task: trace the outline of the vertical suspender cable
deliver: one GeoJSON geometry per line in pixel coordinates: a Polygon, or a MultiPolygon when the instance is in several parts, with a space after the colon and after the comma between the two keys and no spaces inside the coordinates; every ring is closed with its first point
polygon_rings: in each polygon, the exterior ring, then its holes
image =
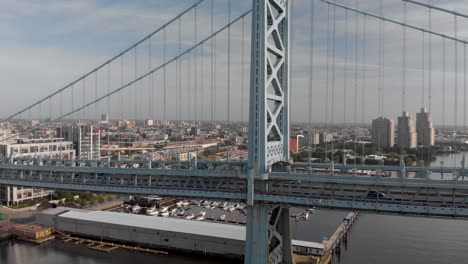
{"type": "Polygon", "coordinates": [[[217,73],[216,75],[217,69],[217,47],[216,49],[217,41],[217,36],[215,36],[213,37],[214,45],[214,60],[213,58],[214,64],[214,77],[213,75],[214,90],[213,99],[214,97],[213,106],[213,121],[216,122],[216,105],[217,99],[216,101],[217,84],[216,86],[217,80],[217,73]]]}
{"type": "MultiPolygon", "coordinates": [[[[107,67],[108,79],[107,82],[108,94],[110,94],[111,86],[111,82],[110,84],[111,78],[110,64],[108,64],[107,67]]],[[[109,119],[110,113],[110,96],[108,96],[107,99],[107,116],[109,119]]],[[[97,112],[96,114],[98,114],[97,112]]]]}
{"type": "MultiPolygon", "coordinates": [[[[402,99],[402,112],[406,111],[406,27],[403,26],[403,36],[402,51],[403,55],[402,62],[402,95],[401,93],[402,99]]],[[[404,13],[404,22],[406,25],[407,15],[406,2],[403,3],[404,13]]],[[[403,153],[403,147],[401,144],[401,139],[400,142],[400,154],[402,157],[403,153]]],[[[402,173],[402,177],[404,177],[403,175],[402,173]]]]}
{"type": "Polygon", "coordinates": [[[362,113],[361,121],[363,125],[365,123],[366,103],[366,52],[366,33],[367,17],[368,16],[364,15],[363,22],[363,45],[362,52],[363,50],[362,57],[362,103],[361,101],[362,107],[362,113]]]}
{"type": "MultiPolygon", "coordinates": [[[[73,112],[75,108],[74,107],[74,85],[72,85],[71,90],[71,108],[73,112]]],[[[29,112],[29,117],[31,120],[31,112],[29,112]]]]}
{"type": "MultiPolygon", "coordinates": [[[[120,120],[123,120],[123,92],[120,92],[120,108],[119,106],[120,112],[120,120]]],[[[121,76],[120,85],[122,88],[123,84],[123,63],[124,63],[123,59],[124,55],[121,55],[121,58],[120,63],[121,67],[120,78],[121,76]]]]}
{"type": "MultiPolygon", "coordinates": [[[[110,157],[110,137],[109,133],[110,129],[110,96],[108,96],[107,99],[107,119],[106,117],[107,123],[107,130],[106,134],[107,142],[107,147],[108,151],[107,152],[107,156],[110,157]]],[[[107,64],[107,68],[108,78],[107,82],[108,94],[110,93],[111,87],[111,77],[110,64],[111,63],[107,64]]],[[[91,132],[92,134],[92,131],[91,132]]]]}
{"type": "MultiPolygon", "coordinates": [[[[153,87],[154,83],[153,76],[152,73],[149,77],[149,84],[148,88],[149,88],[148,100],[149,106],[148,104],[149,110],[148,119],[151,120],[152,118],[152,110],[153,104],[152,106],[153,100],[153,87]]],[[[151,38],[149,38],[148,53],[149,58],[148,67],[148,71],[152,70],[151,69],[152,61],[152,43],[151,38]]]]}
{"type": "MultiPolygon", "coordinates": [[[[96,70],[95,75],[95,99],[99,98],[98,97],[98,73],[96,70]]],[[[99,112],[98,108],[98,104],[95,104],[95,114],[98,114],[99,112]]]]}
{"type": "MultiPolygon", "coordinates": [[[[294,23],[295,11],[294,13],[295,5],[295,1],[290,1],[291,3],[290,10],[290,21],[288,22],[290,25],[290,43],[288,43],[289,46],[291,51],[289,55],[289,66],[288,66],[290,70],[289,73],[289,95],[290,101],[294,101],[293,93],[294,81],[294,63],[295,59],[294,54],[294,44],[296,35],[295,34],[294,27],[294,23]]],[[[293,105],[295,104],[290,104],[290,113],[293,113],[293,105]]],[[[291,117],[293,116],[291,115],[290,119],[291,123],[293,121],[291,117]]],[[[316,0],[311,0],[311,2],[315,1],[316,0]]]]}
{"type": "MultiPolygon", "coordinates": [[[[422,72],[421,81],[421,108],[424,108],[425,106],[425,34],[426,33],[422,32],[422,57],[421,74],[422,72]]],[[[422,129],[422,142],[424,146],[424,140],[425,136],[424,133],[425,133],[425,129],[422,129]]],[[[421,160],[424,160],[424,148],[421,148],[421,160]]],[[[419,135],[416,136],[419,137],[419,135]]],[[[425,164],[424,162],[423,165],[425,164]]]]}
{"type": "MultiPolygon", "coordinates": [[[[354,80],[354,121],[353,119],[354,127],[354,152],[355,156],[354,161],[354,167],[355,167],[353,171],[356,172],[356,166],[357,144],[357,111],[358,83],[358,44],[359,26],[358,28],[359,20],[359,15],[360,14],[356,13],[355,28],[355,51],[354,80]]],[[[356,9],[359,9],[358,0],[356,0],[356,9]]]]}
{"type": "MultiPolygon", "coordinates": [[[[199,120],[198,119],[197,112],[198,111],[197,106],[198,85],[197,74],[198,71],[197,70],[198,65],[197,64],[197,47],[194,51],[194,60],[195,66],[194,71],[194,76],[195,94],[194,98],[195,106],[195,121],[199,120]]],[[[197,7],[195,7],[194,20],[195,20],[194,23],[195,30],[194,31],[194,45],[198,44],[197,43],[197,7]]]]}
{"type": "MultiPolygon", "coordinates": [[[[178,118],[179,120],[182,119],[182,76],[182,63],[183,61],[180,57],[178,67],[178,85],[179,83],[178,92],[178,118]]],[[[182,32],[181,34],[182,29],[181,24],[181,18],[179,18],[178,25],[179,28],[178,33],[178,42],[179,54],[181,53],[182,49],[182,43],[181,38],[182,32]]]]}
{"type": "Polygon", "coordinates": [[[240,119],[242,123],[244,120],[244,51],[245,47],[244,43],[245,25],[245,19],[243,16],[242,20],[242,24],[241,47],[241,117],[240,119]]]}
{"type": "MultiPolygon", "coordinates": [[[[406,111],[406,27],[403,27],[403,38],[402,49],[403,55],[402,64],[402,111],[406,111]]],[[[406,2],[404,2],[404,22],[406,25],[407,16],[406,11],[407,13],[406,6],[406,2]]]]}
{"type": "Polygon", "coordinates": [[[425,106],[425,34],[426,33],[422,32],[422,67],[421,74],[422,72],[421,93],[422,93],[421,106],[423,109],[425,106]]]}
{"type": "Polygon", "coordinates": [[[466,77],[467,73],[466,60],[467,60],[466,53],[466,44],[463,45],[464,49],[464,70],[464,85],[463,106],[463,125],[464,133],[466,133],[466,90],[467,86],[466,77]]]}
{"type": "MultiPolygon", "coordinates": [[[[227,117],[229,123],[230,121],[230,96],[231,92],[230,85],[230,67],[231,53],[230,55],[231,47],[231,26],[229,26],[228,29],[228,43],[227,47],[228,51],[227,57],[228,55],[228,64],[227,83],[228,100],[227,105],[227,117]]],[[[231,21],[231,0],[228,0],[228,23],[232,22],[231,21]]]]}
{"type": "Polygon", "coordinates": [[[187,106],[188,104],[187,113],[187,119],[190,120],[191,120],[192,104],[191,106],[192,101],[191,90],[191,54],[190,51],[187,55],[188,57],[188,61],[187,65],[188,75],[187,90],[188,88],[187,106]]]}
{"type": "MultiPolygon", "coordinates": [[[[328,126],[328,119],[329,91],[329,82],[330,52],[330,4],[328,4],[327,7],[327,52],[326,71],[326,75],[325,96],[325,130],[329,127],[328,126]]],[[[325,145],[325,159],[329,158],[328,157],[327,150],[328,152],[328,138],[326,135],[326,131],[325,131],[324,132],[323,137],[325,145]]]]}
{"type": "MultiPolygon", "coordinates": [[[[137,119],[137,88],[136,83],[133,85],[134,91],[133,97],[134,101],[134,121],[138,120],[137,119]]],[[[137,60],[138,62],[137,54],[137,47],[135,47],[134,52],[134,79],[138,78],[137,77],[137,60]]]]}
{"type": "Polygon", "coordinates": [[[311,3],[310,32],[310,46],[309,50],[310,54],[309,59],[309,76],[308,111],[308,131],[307,135],[308,151],[308,164],[310,174],[311,172],[311,159],[312,149],[311,145],[313,140],[311,132],[312,126],[312,101],[313,73],[313,67],[314,53],[313,55],[314,49],[314,16],[315,18],[314,10],[315,12],[314,5],[315,0],[312,0],[311,3]]]}
{"type": "MultiPolygon", "coordinates": [[[[344,86],[343,107],[343,124],[347,123],[346,122],[347,102],[347,85],[348,57],[348,11],[346,8],[345,13],[345,34],[344,39],[345,37],[344,46],[344,53],[345,59],[344,57],[345,62],[344,69],[344,86]]],[[[343,149],[345,149],[345,144],[343,144],[343,149]]]]}
{"type": "MultiPolygon", "coordinates": [[[[428,77],[429,75],[428,86],[428,104],[429,112],[433,113],[432,112],[432,34],[429,34],[429,72],[428,77]]],[[[432,13],[430,8],[429,10],[429,29],[431,32],[432,28],[432,13]]]]}
{"type": "MultiPolygon", "coordinates": [[[[381,103],[382,93],[382,80],[381,82],[382,75],[381,77],[382,71],[382,33],[382,20],[379,20],[379,63],[378,84],[378,115],[382,117],[382,107],[381,103]]],[[[379,15],[382,16],[382,0],[379,0],[379,15]]],[[[381,150],[381,140],[379,140],[379,144],[378,149],[379,147],[379,154],[381,150]]]]}
{"type": "MultiPolygon", "coordinates": [[[[383,43],[383,39],[382,20],[379,20],[379,56],[378,60],[379,65],[378,80],[378,116],[381,117],[383,116],[382,109],[382,61],[383,47],[382,49],[383,43]]],[[[382,153],[382,146],[383,136],[379,134],[378,141],[378,152],[380,156],[382,153]]],[[[379,13],[381,17],[382,15],[382,0],[379,0],[379,13]]],[[[380,131],[381,130],[383,129],[383,122],[379,122],[380,131]]]]}
{"type": "MultiPolygon", "coordinates": [[[[163,68],[163,90],[164,88],[163,95],[164,100],[163,103],[163,118],[164,122],[163,129],[163,137],[165,142],[166,123],[166,112],[167,96],[166,77],[166,65],[163,68]]],[[[166,28],[164,28],[163,33],[163,58],[164,64],[166,64],[166,32],[166,28]]]]}
{"type": "MultiPolygon", "coordinates": [[[[332,73],[331,94],[331,126],[334,126],[335,104],[335,77],[336,45],[336,6],[333,6],[333,25],[332,46],[332,73]]],[[[334,137],[332,132],[331,149],[331,160],[333,164],[334,162],[334,137]]],[[[330,174],[334,175],[334,170],[332,169],[330,174]]]]}
{"type": "MultiPolygon", "coordinates": [[[[82,97],[83,107],[86,103],[85,104],[86,92],[86,79],[85,77],[82,81],[83,85],[82,86],[82,93],[83,99],[82,97]]],[[[82,115],[82,118],[85,119],[86,114],[86,110],[85,108],[81,111],[82,115]]]]}
{"type": "Polygon", "coordinates": [[[200,99],[200,120],[203,121],[203,117],[204,101],[204,59],[204,50],[203,42],[200,47],[200,89],[201,98],[200,99]]]}
{"type": "Polygon", "coordinates": [[[383,117],[385,114],[385,99],[384,101],[385,95],[385,45],[386,41],[385,36],[385,21],[382,21],[382,26],[381,24],[382,30],[382,39],[381,44],[382,42],[382,49],[381,47],[382,53],[381,58],[382,60],[381,69],[381,99],[380,97],[381,105],[381,113],[383,117]]]}
{"type": "MultiPolygon", "coordinates": [[[[335,100],[335,81],[336,51],[336,6],[333,6],[333,16],[332,37],[332,69],[331,90],[331,123],[332,127],[334,125],[335,105],[334,98],[335,100]]],[[[333,141],[332,139],[332,143],[333,145],[333,141]]]]}
{"type": "MultiPolygon", "coordinates": [[[[455,100],[454,109],[454,125],[456,130],[458,127],[458,122],[457,124],[458,118],[458,44],[456,40],[454,42],[455,46],[455,56],[454,60],[455,66],[454,74],[455,80],[455,100]]],[[[457,31],[457,17],[458,16],[454,15],[454,25],[455,39],[457,39],[458,35],[457,31]]]]}
{"type": "Polygon", "coordinates": [[[442,126],[445,131],[445,104],[446,86],[446,42],[444,37],[443,39],[443,90],[442,101],[443,99],[442,108],[442,126]]]}
{"type": "MultiPolygon", "coordinates": [[[[210,108],[211,106],[210,117],[212,123],[214,120],[214,78],[214,70],[213,66],[214,56],[214,47],[213,43],[214,43],[213,37],[210,41],[211,54],[210,61],[211,59],[210,74],[210,83],[211,91],[210,95],[211,99],[211,103],[210,108]]],[[[213,34],[214,30],[214,0],[211,0],[211,22],[210,20],[211,26],[211,34],[213,34]]]]}

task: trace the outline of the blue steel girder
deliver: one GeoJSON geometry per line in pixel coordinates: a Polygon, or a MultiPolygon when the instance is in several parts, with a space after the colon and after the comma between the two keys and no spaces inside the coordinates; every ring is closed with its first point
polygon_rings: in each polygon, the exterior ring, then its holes
{"type": "MultiPolygon", "coordinates": [[[[269,179],[265,181],[266,188],[262,190],[255,190],[255,202],[263,202],[305,206],[322,206],[334,208],[372,210],[385,212],[408,213],[420,213],[434,215],[468,216],[468,181],[416,179],[382,178],[358,176],[339,176],[287,173],[270,173],[269,179]]],[[[88,191],[118,193],[129,193],[147,195],[152,194],[166,196],[245,200],[247,195],[247,183],[246,174],[236,172],[183,170],[138,169],[60,167],[0,164],[0,184],[51,189],[61,189],[79,191],[88,191]]]]}

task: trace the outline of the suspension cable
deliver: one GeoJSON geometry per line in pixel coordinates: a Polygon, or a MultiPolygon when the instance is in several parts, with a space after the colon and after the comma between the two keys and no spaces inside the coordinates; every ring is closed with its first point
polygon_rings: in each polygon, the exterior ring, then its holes
{"type": "Polygon", "coordinates": [[[95,72],[101,69],[108,64],[114,61],[130,51],[134,48],[139,45],[152,36],[158,33],[162,30],[167,27],[175,21],[203,2],[205,0],[199,0],[188,8],[177,15],[175,17],[152,32],[139,41],[135,43],[123,51],[118,54],[97,67],[64,87],[30,105],[0,121],[5,122],[26,111],[40,104],[45,101],[50,97],[52,97],[69,88],[73,85],[79,82],[85,78],[91,75],[95,72]]]}
{"type": "Polygon", "coordinates": [[[215,32],[209,36],[200,41],[195,45],[179,54],[175,56],[162,65],[155,68],[149,72],[142,75],[136,79],[131,81],[124,85],[114,90],[110,93],[102,96],[97,99],[90,102],[85,105],[71,111],[61,116],[47,122],[41,123],[31,128],[6,138],[0,140],[0,142],[3,141],[8,140],[14,137],[33,131],[39,127],[49,123],[55,122],[80,111],[84,108],[88,107],[103,100],[107,97],[119,92],[125,89],[139,81],[160,70],[167,65],[173,62],[179,58],[192,51],[201,45],[222,32],[227,28],[238,21],[253,11],[250,9],[243,13],[235,19],[215,32]]]}

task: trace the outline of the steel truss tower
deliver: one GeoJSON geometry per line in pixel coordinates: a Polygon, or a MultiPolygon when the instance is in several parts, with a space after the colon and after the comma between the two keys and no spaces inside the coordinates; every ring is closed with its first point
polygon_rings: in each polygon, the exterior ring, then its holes
{"type": "Polygon", "coordinates": [[[289,31],[290,23],[289,4],[290,0],[253,0],[252,25],[251,83],[250,98],[249,141],[249,160],[248,193],[247,201],[248,207],[245,258],[245,264],[275,263],[294,263],[292,252],[289,211],[289,207],[276,204],[269,204],[255,201],[254,192],[268,192],[268,175],[273,164],[282,161],[289,162],[289,31]]]}

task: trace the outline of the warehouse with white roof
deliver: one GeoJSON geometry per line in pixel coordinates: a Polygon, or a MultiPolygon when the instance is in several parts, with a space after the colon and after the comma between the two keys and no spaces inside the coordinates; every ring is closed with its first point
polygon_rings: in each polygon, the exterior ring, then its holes
{"type": "MultiPolygon", "coordinates": [[[[169,218],[101,211],[90,211],[63,207],[59,207],[38,214],[36,220],[38,224],[54,227],[59,230],[80,236],[84,236],[99,239],[110,240],[122,243],[132,243],[147,247],[167,249],[234,258],[242,258],[244,254],[246,227],[237,225],[169,218]]],[[[323,244],[319,243],[302,241],[293,241],[294,252],[316,255],[322,255],[323,244]]]]}

